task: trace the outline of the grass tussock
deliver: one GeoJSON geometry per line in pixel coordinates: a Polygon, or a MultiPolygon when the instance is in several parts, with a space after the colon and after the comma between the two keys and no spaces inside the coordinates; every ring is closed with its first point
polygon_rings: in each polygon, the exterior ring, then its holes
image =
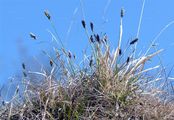
{"type": "MultiPolygon", "coordinates": [[[[9,102],[2,101],[0,112],[0,119],[5,120],[75,120],[147,120],[170,120],[174,119],[174,106],[171,102],[167,102],[161,99],[160,96],[167,93],[156,87],[149,87],[151,83],[158,79],[158,77],[151,76],[145,73],[157,68],[161,65],[154,67],[145,69],[144,66],[150,59],[160,53],[163,50],[158,50],[155,52],[147,55],[143,55],[137,58],[135,56],[135,50],[128,49],[131,47],[135,49],[135,45],[138,41],[138,37],[130,42],[127,49],[123,50],[121,49],[122,37],[122,31],[123,27],[122,22],[124,14],[122,9],[121,11],[120,34],[117,49],[111,52],[108,38],[106,34],[98,34],[94,32],[94,24],[90,21],[91,35],[89,34],[85,20],[82,20],[82,25],[87,35],[91,49],[91,54],[89,55],[84,54],[84,60],[82,61],[83,65],[75,64],[75,56],[62,45],[60,49],[55,48],[54,51],[56,58],[49,56],[45,51],[44,54],[48,56],[50,60],[48,64],[50,63],[51,71],[42,69],[40,72],[28,71],[26,66],[23,62],[22,66],[24,75],[22,79],[22,83],[17,87],[13,97],[9,102]]],[[[48,11],[44,12],[49,21],[53,20],[48,11]]],[[[58,35],[56,39],[59,39],[58,35]]]]}

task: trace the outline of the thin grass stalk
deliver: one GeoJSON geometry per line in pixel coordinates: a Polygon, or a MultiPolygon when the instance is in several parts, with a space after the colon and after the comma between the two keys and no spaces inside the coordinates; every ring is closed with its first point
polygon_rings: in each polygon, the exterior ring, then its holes
{"type": "MultiPolygon", "coordinates": [[[[51,21],[53,20],[49,20],[51,24],[51,26],[52,26],[57,37],[61,45],[62,49],[65,49],[65,47],[62,41],[59,36],[56,28],[53,22],[51,21]]],[[[74,76],[75,72],[72,66],[72,64],[70,58],[68,58],[68,60],[70,64],[69,63],[70,68],[73,73],[74,76]]]]}
{"type": "Polygon", "coordinates": [[[122,20],[123,21],[121,16],[120,23],[120,31],[118,43],[118,48],[117,46],[116,50],[114,54],[114,57],[111,64],[111,67],[113,67],[117,60],[118,54],[119,56],[119,52],[121,45],[122,38],[123,30],[122,20]]]}

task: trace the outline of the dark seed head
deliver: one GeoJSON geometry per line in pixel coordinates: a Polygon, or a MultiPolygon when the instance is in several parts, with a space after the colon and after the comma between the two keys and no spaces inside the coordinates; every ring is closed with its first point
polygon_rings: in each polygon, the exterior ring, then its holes
{"type": "Polygon", "coordinates": [[[53,61],[51,59],[50,61],[50,65],[52,68],[53,64],[53,61]]]}
{"type": "Polygon", "coordinates": [[[92,22],[90,22],[90,26],[92,33],[94,29],[94,26],[92,22]]]}
{"type": "Polygon", "coordinates": [[[26,68],[24,63],[22,63],[22,68],[25,69],[26,68]]]}
{"type": "Polygon", "coordinates": [[[152,44],[152,47],[154,47],[158,45],[159,44],[152,44]]]}
{"type": "Polygon", "coordinates": [[[16,88],[16,93],[20,92],[19,91],[19,87],[16,88]]]}
{"type": "Polygon", "coordinates": [[[93,44],[94,42],[94,40],[92,34],[90,37],[90,40],[93,44]]]}
{"type": "Polygon", "coordinates": [[[122,50],[120,48],[119,50],[119,55],[123,54],[122,53],[122,50]]]}
{"type": "Polygon", "coordinates": [[[106,35],[105,35],[103,39],[107,44],[107,41],[108,39],[106,35]]]}
{"type": "Polygon", "coordinates": [[[37,39],[36,36],[37,35],[34,35],[31,31],[30,33],[30,37],[35,40],[37,39]]]}
{"type": "Polygon", "coordinates": [[[129,63],[130,59],[130,57],[128,57],[126,61],[127,65],[129,63]]]}
{"type": "Polygon", "coordinates": [[[5,101],[3,99],[2,104],[4,107],[5,105],[5,101]]]}
{"type": "Polygon", "coordinates": [[[100,43],[100,38],[98,34],[96,35],[95,36],[97,42],[100,43]]]}
{"type": "Polygon", "coordinates": [[[124,9],[122,7],[120,15],[121,17],[122,19],[124,15],[124,9]]]}
{"type": "Polygon", "coordinates": [[[136,38],[130,42],[130,45],[135,44],[138,40],[138,38],[136,38]]]}
{"type": "Polygon", "coordinates": [[[93,62],[92,58],[89,63],[89,66],[92,67],[93,62]]]}
{"type": "Polygon", "coordinates": [[[68,56],[71,60],[72,56],[70,50],[68,53],[68,56]]]}
{"type": "Polygon", "coordinates": [[[73,56],[74,60],[76,57],[74,54],[73,56]]]}
{"type": "Polygon", "coordinates": [[[23,73],[24,77],[27,77],[27,75],[24,71],[23,73]]]}
{"type": "Polygon", "coordinates": [[[47,9],[46,11],[44,11],[45,16],[48,18],[49,21],[51,18],[50,14],[49,13],[47,9]]]}
{"type": "Polygon", "coordinates": [[[84,20],[80,21],[82,22],[82,25],[84,29],[86,28],[86,24],[84,20]]]}

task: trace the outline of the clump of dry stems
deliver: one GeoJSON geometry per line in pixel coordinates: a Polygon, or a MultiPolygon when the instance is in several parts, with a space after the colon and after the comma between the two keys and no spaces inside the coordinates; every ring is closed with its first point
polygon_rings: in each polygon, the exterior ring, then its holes
{"type": "MultiPolygon", "coordinates": [[[[22,85],[18,86],[12,99],[8,102],[2,101],[0,112],[0,119],[5,120],[69,120],[131,120],[170,120],[174,119],[174,105],[170,102],[160,99],[160,95],[165,93],[156,87],[149,87],[151,83],[160,78],[147,75],[148,71],[158,68],[158,66],[152,68],[144,69],[145,63],[153,57],[160,53],[163,50],[159,50],[149,55],[143,55],[137,58],[135,56],[133,51],[126,55],[126,50],[121,50],[122,36],[122,22],[124,14],[122,9],[121,13],[120,34],[118,45],[114,53],[111,52],[109,44],[109,40],[106,34],[98,34],[94,32],[94,24],[90,21],[91,36],[89,34],[85,20],[82,20],[82,26],[85,30],[91,47],[91,55],[85,55],[83,62],[85,66],[78,66],[74,61],[75,57],[71,52],[66,50],[62,45],[60,49],[55,48],[54,51],[56,55],[56,58],[51,57],[45,51],[44,53],[49,56],[51,69],[50,71],[42,69],[40,72],[27,71],[27,68],[24,63],[22,64],[24,76],[22,79],[22,85]],[[35,75],[35,79],[31,76],[35,75]]],[[[136,38],[130,42],[128,48],[133,46],[138,42],[138,38],[136,38]]],[[[45,14],[48,19],[52,18],[47,10],[45,14]]]]}

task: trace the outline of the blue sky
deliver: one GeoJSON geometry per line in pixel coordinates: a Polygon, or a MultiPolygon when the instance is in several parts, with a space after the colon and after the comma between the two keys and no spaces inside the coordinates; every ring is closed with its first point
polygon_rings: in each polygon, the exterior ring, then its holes
{"type": "MultiPolygon", "coordinates": [[[[68,49],[75,53],[79,61],[82,54],[82,50],[87,46],[88,42],[84,31],[81,25],[81,21],[83,18],[82,10],[80,4],[80,0],[36,0],[0,0],[0,78],[1,84],[7,83],[9,77],[20,73],[21,69],[21,62],[31,63],[27,66],[32,69],[31,62],[34,56],[40,58],[44,63],[44,59],[43,54],[41,54],[41,50],[51,51],[54,45],[51,41],[51,36],[47,30],[53,31],[50,23],[45,17],[43,11],[47,9],[50,13],[59,35],[66,47],[68,49]],[[37,35],[38,40],[34,41],[29,36],[30,31],[37,35]]],[[[115,45],[116,47],[119,33],[120,15],[120,9],[123,7],[125,10],[125,16],[123,22],[123,41],[127,41],[132,39],[136,37],[139,19],[140,14],[143,0],[82,0],[85,19],[88,24],[91,21],[93,21],[95,27],[95,31],[99,33],[102,32],[106,32],[108,35],[113,48],[115,45]]],[[[138,46],[138,50],[146,50],[150,43],[165,25],[174,20],[174,15],[173,10],[174,0],[146,0],[142,22],[140,33],[138,46]]],[[[172,25],[165,31],[164,31],[157,41],[158,45],[158,49],[163,48],[166,50],[161,54],[162,61],[169,70],[174,63],[173,51],[174,53],[174,25],[172,25]]]]}

